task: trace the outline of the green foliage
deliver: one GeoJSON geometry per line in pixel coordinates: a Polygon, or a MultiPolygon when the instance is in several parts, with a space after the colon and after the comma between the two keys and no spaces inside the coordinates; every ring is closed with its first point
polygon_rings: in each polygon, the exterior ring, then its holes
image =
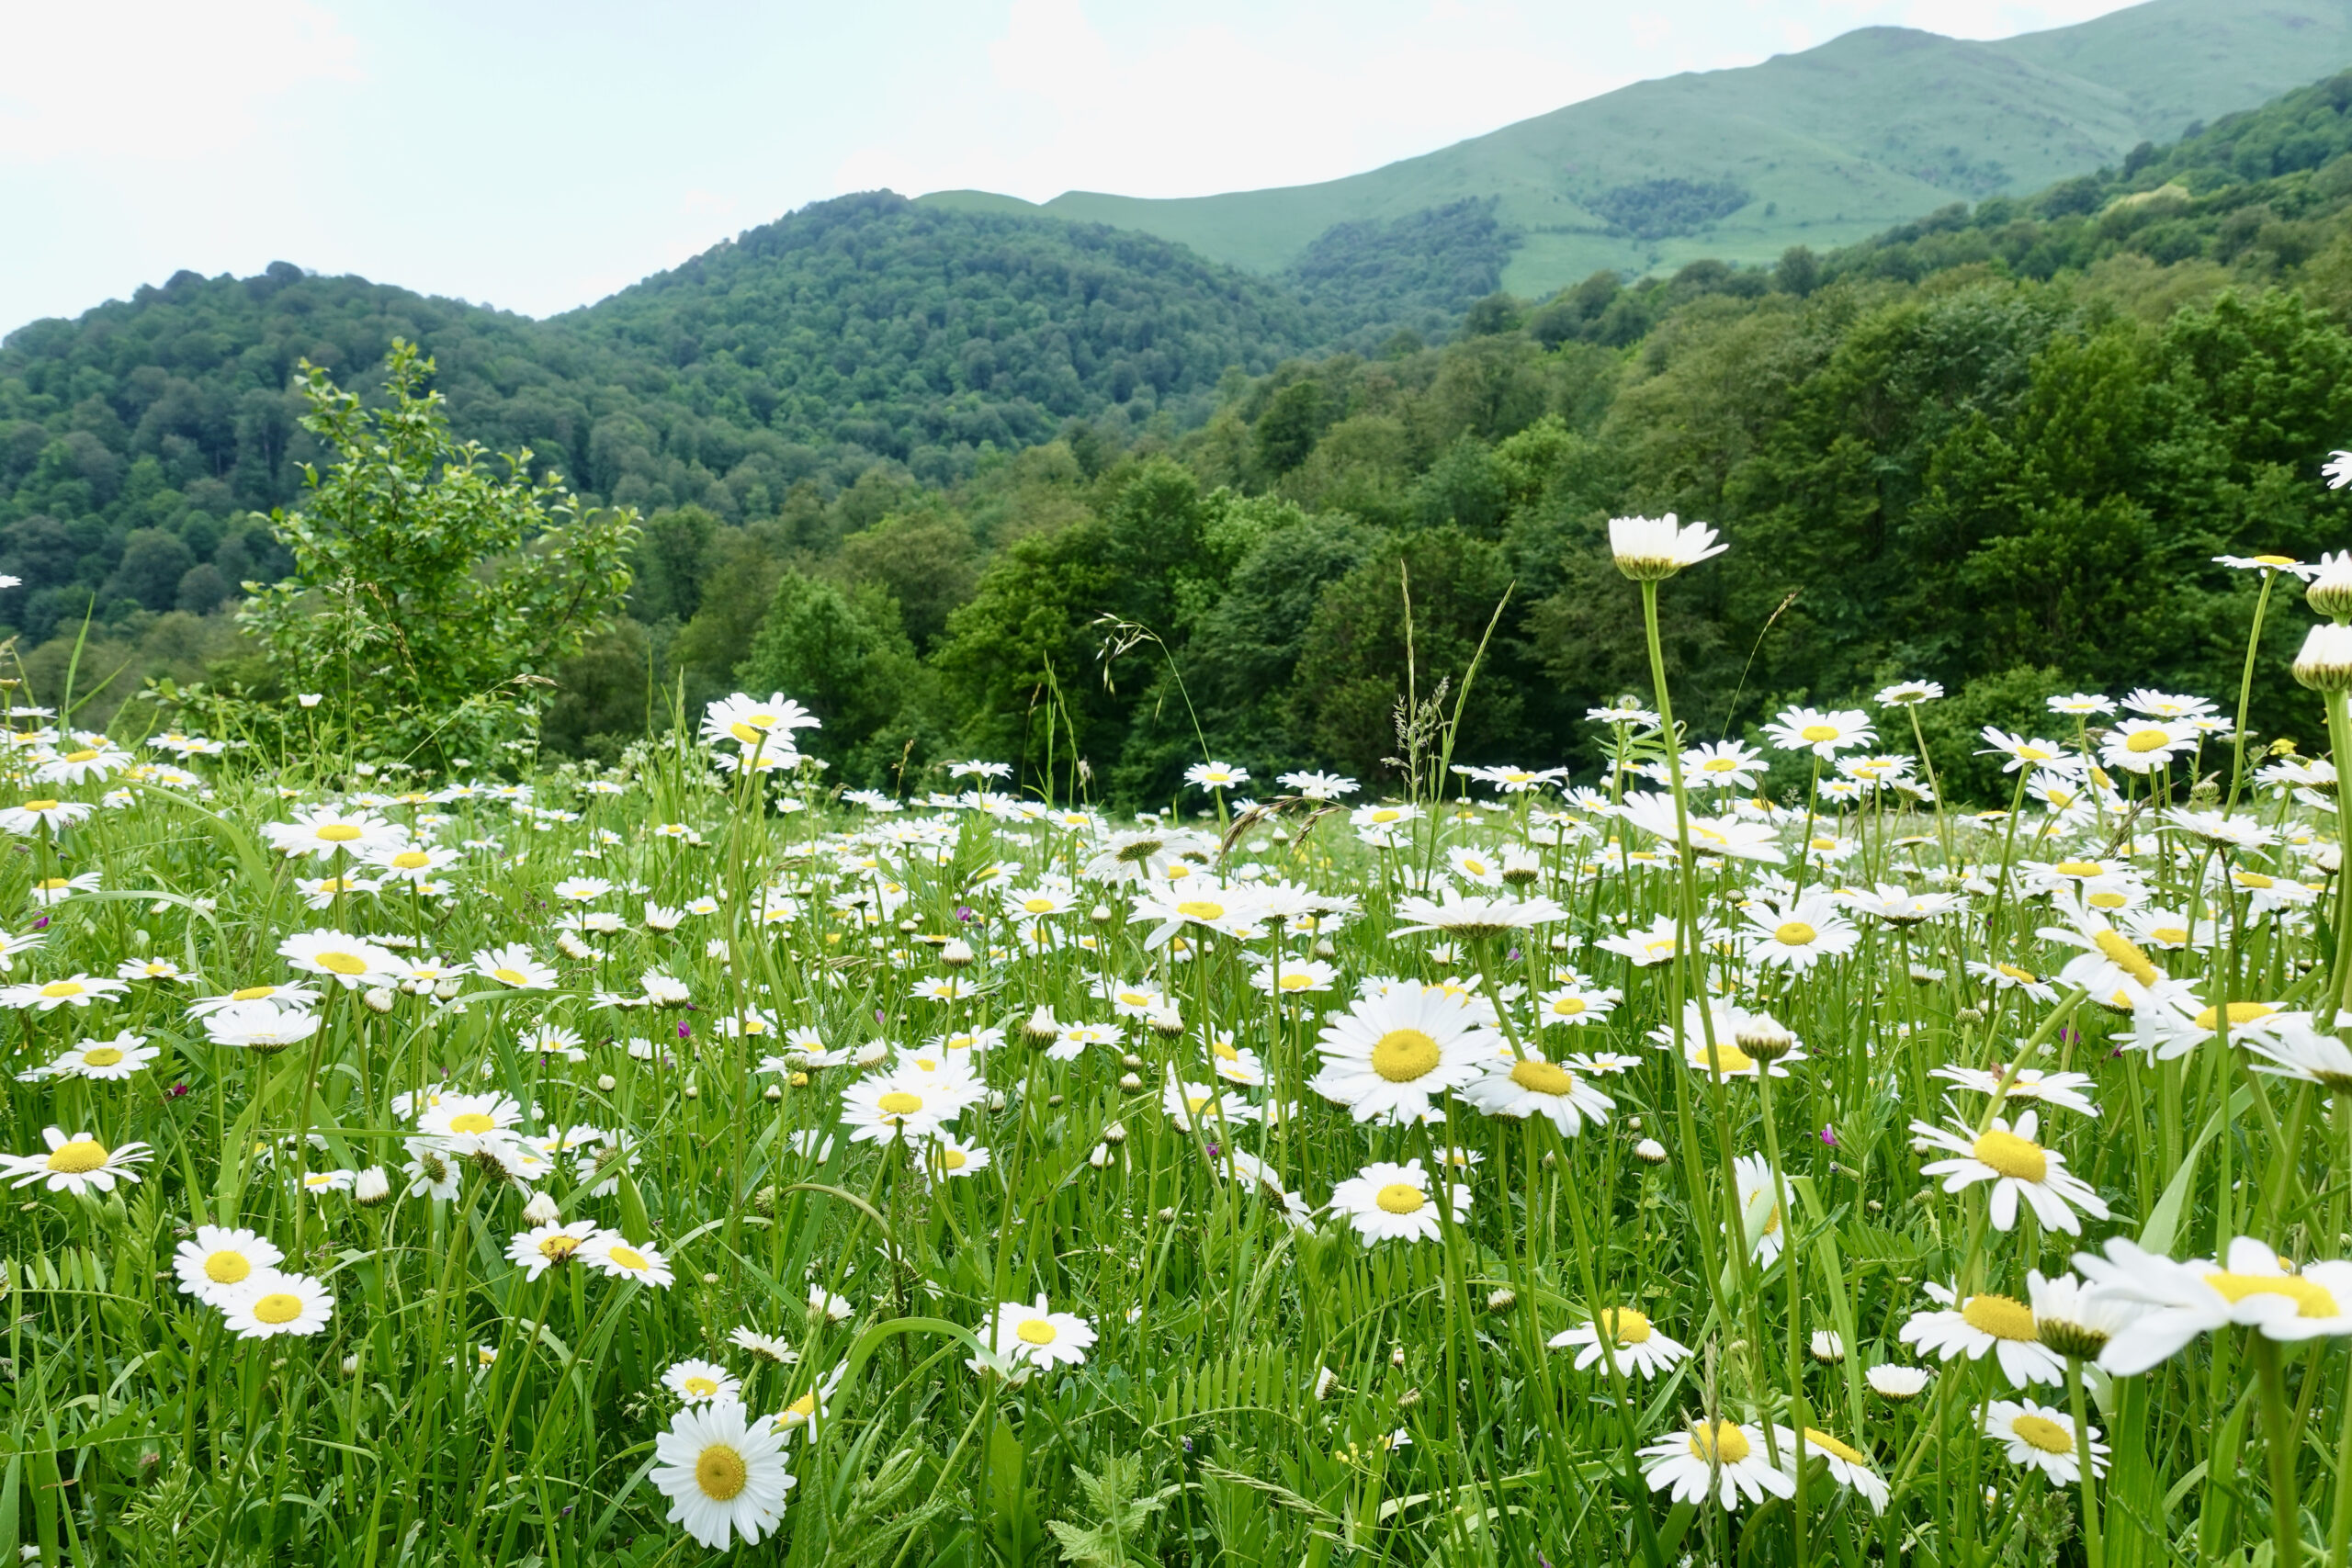
{"type": "Polygon", "coordinates": [[[481,446],[454,438],[439,397],[421,389],[433,367],[412,345],[396,340],[387,364],[385,405],[370,412],[318,367],[304,364],[305,427],[336,455],[325,471],[306,465],[307,504],[273,513],[274,529],[294,556],[295,575],[271,585],[253,584],[242,615],[282,690],[334,693],[333,718],[374,751],[402,758],[429,744],[476,750],[511,725],[504,713],[609,623],[631,581],[624,561],[639,533],[629,510],[590,511],[551,474],[529,478],[527,450],[506,457],[504,477],[492,473],[481,446]]]}
{"type": "MultiPolygon", "coordinates": [[[[746,659],[735,672],[743,688],[790,693],[822,719],[827,750],[846,781],[860,785],[895,784],[894,766],[911,745],[928,738],[922,723],[932,677],[902,630],[898,604],[871,584],[848,590],[788,569],[780,581],[746,659]]],[[[929,761],[928,751],[913,756],[917,762],[929,761]]]]}
{"type": "Polygon", "coordinates": [[[1148,1496],[1143,1495],[1142,1461],[1135,1456],[1108,1453],[1099,1475],[1080,1469],[1076,1472],[1077,1483],[1094,1519],[1084,1527],[1056,1518],[1047,1524],[1060,1548],[1063,1560],[1084,1568],[1148,1568],[1157,1561],[1148,1551],[1153,1518],[1182,1488],[1174,1484],[1148,1496]]]}

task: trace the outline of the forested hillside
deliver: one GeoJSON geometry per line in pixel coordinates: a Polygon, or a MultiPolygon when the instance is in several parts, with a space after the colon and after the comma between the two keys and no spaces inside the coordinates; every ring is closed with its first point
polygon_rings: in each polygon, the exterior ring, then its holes
{"type": "MultiPolygon", "coordinates": [[[[1339,236],[1289,282],[1253,281],[1139,236],[862,197],[812,209],[585,312],[544,324],[345,279],[178,280],[135,301],[17,333],[0,360],[6,493],[0,566],[28,582],[3,601],[42,689],[58,684],[82,614],[98,622],[84,671],[235,676],[233,632],[216,607],[234,576],[270,574],[275,546],[249,511],[298,495],[284,372],[306,355],[360,385],[391,334],[423,340],[463,431],[500,446],[526,441],[597,497],[648,512],[628,620],[569,669],[546,716],[550,745],[608,754],[669,709],[741,684],[793,691],[821,711],[842,778],[883,783],[968,750],[1043,765],[1049,715],[1064,775],[1082,757],[1096,792],[1163,799],[1182,761],[1206,748],[1254,768],[1319,761],[1377,776],[1407,679],[1404,602],[1411,594],[1415,689],[1454,682],[1501,604],[1463,731],[1467,759],[1581,757],[1584,709],[1638,682],[1600,537],[1612,513],[1674,510],[1720,524],[1735,545],[1722,570],[1669,595],[1669,638],[1700,730],[1736,734],[1783,700],[1846,701],[1897,676],[1939,679],[1953,694],[1925,713],[1952,744],[1983,721],[2030,722],[2048,690],[2152,679],[2213,693],[2232,685],[2246,581],[2211,556],[2346,546],[2344,505],[2314,483],[2318,461],[2352,434],[2352,76],[2023,200],[1956,207],[1842,252],[1792,251],[1768,270],[1704,262],[1634,284],[1605,273],[1541,302],[1493,294],[1419,336],[1394,326],[1475,280],[1496,220],[1479,204],[1339,236]]],[[[2257,726],[2286,708],[2279,684],[2257,692],[2257,726]]]]}

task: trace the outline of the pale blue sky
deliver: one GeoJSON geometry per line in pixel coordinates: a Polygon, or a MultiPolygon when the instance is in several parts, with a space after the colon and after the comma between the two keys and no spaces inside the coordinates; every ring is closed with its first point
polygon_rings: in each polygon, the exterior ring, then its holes
{"type": "Polygon", "coordinates": [[[252,274],[277,258],[542,314],[585,303],[809,200],[884,185],[906,194],[975,185],[1041,200],[1070,187],[1169,197],[1326,179],[1433,148],[1645,77],[1753,62],[1874,22],[1988,39],[2119,10],[2119,0],[1217,0],[1151,5],[1099,0],[859,0],[854,4],[451,0],[0,0],[0,333],[42,315],[71,314],[181,269],[252,274]]]}

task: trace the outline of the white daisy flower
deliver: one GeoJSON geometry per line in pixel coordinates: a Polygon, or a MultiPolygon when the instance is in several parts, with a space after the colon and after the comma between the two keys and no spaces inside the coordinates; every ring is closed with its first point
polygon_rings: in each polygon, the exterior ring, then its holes
{"type": "Polygon", "coordinates": [[[2006,1295],[1984,1293],[1960,1300],[1954,1289],[1930,1281],[1922,1288],[1941,1308],[1915,1313],[1898,1332],[1898,1340],[1949,1362],[1962,1354],[1973,1361],[1993,1351],[2012,1387],[2023,1388],[2034,1383],[2057,1384],[2064,1377],[2064,1362],[2056,1353],[2040,1343],[2030,1307],[2006,1295]]]}
{"type": "MultiPolygon", "coordinates": [[[[2063,1411],[2029,1401],[1991,1400],[1985,1407],[1984,1435],[2004,1444],[2007,1457],[2014,1464],[2041,1471],[2054,1486],[2064,1487],[2075,1485],[2080,1477],[2077,1435],[2071,1416],[2063,1411]]],[[[2088,1431],[2094,1474],[2105,1475],[2109,1446],[2098,1441],[2099,1428],[2093,1427],[2088,1431]]]]}
{"type": "Polygon", "coordinates": [[[745,1543],[755,1543],[778,1527],[794,1478],[784,1466],[784,1439],[769,1416],[748,1416],[740,1402],[723,1400],[685,1404],[673,1418],[668,1430],[656,1436],[652,1484],[672,1501],[668,1517],[707,1550],[726,1551],[739,1535],[745,1543]]]}
{"type": "Polygon", "coordinates": [[[1649,1317],[1630,1307],[1603,1309],[1596,1317],[1555,1335],[1547,1342],[1550,1348],[1580,1348],[1574,1367],[1580,1371],[1605,1360],[1600,1334],[1605,1329],[1611,1336],[1610,1352],[1620,1371],[1629,1371],[1645,1379],[1652,1379],[1672,1369],[1690,1355],[1690,1348],[1657,1331],[1649,1317]]]}
{"type": "Polygon", "coordinates": [[[1693,1421],[1685,1431],[1641,1449],[1645,1480],[1653,1491],[1668,1491],[1675,1501],[1698,1505],[1713,1496],[1726,1511],[1738,1508],[1742,1498],[1759,1503],[1767,1494],[1784,1498],[1794,1495],[1795,1480],[1769,1461],[1764,1435],[1756,1427],[1722,1421],[1710,1424],[1693,1421]]]}
{"type": "Polygon", "coordinates": [[[2092,1187],[2064,1169],[2064,1156],[2037,1143],[2038,1112],[2028,1109],[2013,1124],[1996,1116],[1985,1132],[1976,1135],[1917,1121],[1911,1122],[1914,1150],[1943,1149],[1956,1156],[1928,1162],[1921,1167],[1922,1176],[1943,1176],[1945,1191],[1955,1192],[1980,1181],[1994,1183],[1988,1197],[1988,1215],[1996,1229],[2007,1232],[2015,1225],[2018,1200],[2023,1197],[2044,1226],[2072,1235],[2081,1234],[2076,1210],[2102,1220],[2109,1211],[2092,1187]]]}

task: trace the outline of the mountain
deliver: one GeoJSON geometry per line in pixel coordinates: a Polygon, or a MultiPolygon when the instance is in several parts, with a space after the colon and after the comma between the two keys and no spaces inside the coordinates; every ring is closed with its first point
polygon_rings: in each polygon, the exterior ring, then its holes
{"type": "Polygon", "coordinates": [[[1602,269],[1644,274],[1702,257],[1760,264],[1799,243],[1818,249],[1847,244],[1955,201],[2025,193],[2123,160],[2137,144],[2190,135],[2206,122],[2352,64],[2352,0],[2153,0],[2083,24],[1983,44],[1899,28],[1867,28],[1756,66],[1643,82],[1417,158],[1323,184],[1171,200],[1071,191],[1037,207],[990,193],[941,192],[919,199],[950,210],[1034,211],[1155,233],[1235,265],[1271,275],[1296,265],[1334,226],[1395,222],[1430,209],[1483,197],[1513,240],[1500,283],[1521,297],[1540,297],[1602,269]]]}

